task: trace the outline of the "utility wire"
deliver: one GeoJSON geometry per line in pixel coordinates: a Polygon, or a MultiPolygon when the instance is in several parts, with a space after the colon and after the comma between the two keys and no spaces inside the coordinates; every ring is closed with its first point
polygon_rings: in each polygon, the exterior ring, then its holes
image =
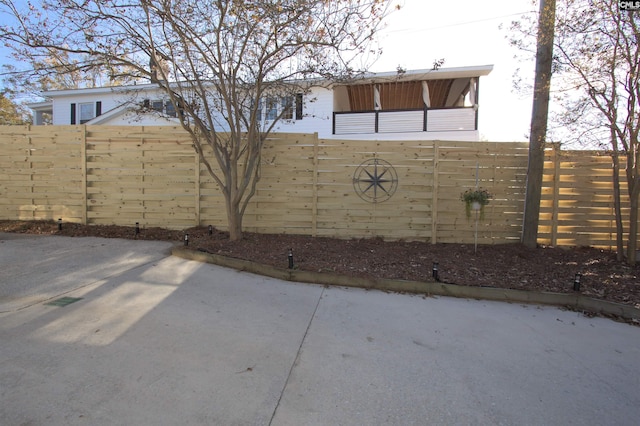
{"type": "Polygon", "coordinates": [[[404,33],[410,33],[428,31],[443,29],[459,26],[470,25],[478,23],[500,19],[509,17],[526,15],[527,14],[536,13],[536,11],[525,11],[511,14],[486,18],[470,21],[461,22],[457,23],[453,23],[435,27],[425,28],[415,28],[401,29],[386,31],[387,34],[406,32],[404,33]]]}

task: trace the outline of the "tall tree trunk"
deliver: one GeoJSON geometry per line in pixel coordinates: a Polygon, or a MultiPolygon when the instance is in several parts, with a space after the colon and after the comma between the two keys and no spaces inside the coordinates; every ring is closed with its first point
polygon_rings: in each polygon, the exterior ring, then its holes
{"type": "Polygon", "coordinates": [[[629,188],[630,205],[629,224],[629,229],[627,247],[627,261],[630,266],[635,266],[636,262],[636,257],[638,233],[638,216],[639,203],[640,183],[640,179],[634,179],[628,182],[629,188]]]}
{"type": "Polygon", "coordinates": [[[629,235],[627,249],[627,254],[628,264],[631,266],[635,266],[636,262],[637,241],[638,229],[638,197],[635,197],[630,200],[631,211],[630,216],[629,235]]]}
{"type": "Polygon", "coordinates": [[[640,153],[637,126],[630,134],[628,142],[629,146],[626,155],[627,159],[626,172],[630,207],[628,240],[627,245],[627,261],[630,266],[635,266],[636,262],[638,233],[639,202],[640,194],[640,153]]]}
{"type": "Polygon", "coordinates": [[[624,231],[622,218],[621,205],[620,172],[620,165],[618,145],[618,141],[614,127],[610,128],[610,133],[612,152],[612,159],[613,173],[612,177],[614,202],[614,210],[616,234],[616,257],[618,261],[622,261],[624,258],[624,239],[623,235],[624,231]]]}
{"type": "Polygon", "coordinates": [[[535,78],[534,85],[534,96],[532,112],[529,152],[529,158],[526,187],[522,242],[526,247],[536,248],[538,229],[542,181],[544,165],[544,149],[546,137],[553,52],[556,0],[540,0],[540,6],[538,28],[535,78]]]}
{"type": "Polygon", "coordinates": [[[615,140],[612,140],[612,145],[615,149],[612,153],[613,174],[612,179],[613,185],[614,207],[615,224],[616,234],[616,257],[618,261],[622,261],[624,256],[623,231],[624,233],[622,218],[621,205],[620,174],[620,167],[617,147],[615,144],[615,140]]]}

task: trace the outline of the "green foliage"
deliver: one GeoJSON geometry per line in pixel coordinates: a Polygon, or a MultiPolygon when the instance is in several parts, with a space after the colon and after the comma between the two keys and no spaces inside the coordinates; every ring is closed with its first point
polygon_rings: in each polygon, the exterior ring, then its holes
{"type": "Polygon", "coordinates": [[[471,217],[471,211],[473,203],[478,203],[480,206],[480,213],[483,218],[483,207],[488,204],[493,197],[494,196],[485,189],[478,188],[476,189],[470,189],[461,194],[461,199],[465,204],[465,209],[467,217],[471,217]]]}
{"type": "Polygon", "coordinates": [[[6,97],[4,94],[0,93],[0,125],[16,125],[29,124],[28,116],[22,107],[13,102],[10,98],[6,97]]]}

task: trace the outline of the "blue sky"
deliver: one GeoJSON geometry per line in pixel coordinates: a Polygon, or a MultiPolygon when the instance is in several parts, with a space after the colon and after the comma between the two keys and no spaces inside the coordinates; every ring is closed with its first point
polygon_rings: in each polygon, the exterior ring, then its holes
{"type": "MultiPolygon", "coordinates": [[[[399,66],[406,69],[420,69],[431,68],[434,60],[444,58],[444,67],[454,67],[491,64],[495,68],[490,75],[480,80],[480,132],[483,139],[491,141],[526,141],[529,130],[532,99],[531,93],[516,93],[512,90],[513,72],[520,67],[522,76],[532,80],[534,69],[533,61],[522,63],[513,58],[517,51],[510,47],[506,38],[509,23],[525,13],[535,11],[530,0],[491,0],[487,1],[467,0],[446,1],[424,0],[399,0],[405,4],[401,9],[390,16],[386,27],[379,35],[383,54],[370,70],[376,72],[393,71],[399,66]],[[503,29],[498,28],[503,23],[503,29]]],[[[3,63],[11,62],[8,50],[0,45],[0,57],[3,63]]],[[[6,20],[6,16],[0,15],[0,21],[6,20]]]]}

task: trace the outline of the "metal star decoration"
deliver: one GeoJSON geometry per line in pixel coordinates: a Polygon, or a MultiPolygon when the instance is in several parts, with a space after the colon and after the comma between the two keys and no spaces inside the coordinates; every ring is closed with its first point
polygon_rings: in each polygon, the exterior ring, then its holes
{"type": "Polygon", "coordinates": [[[376,158],[363,162],[356,170],[354,174],[353,181],[354,188],[356,192],[363,200],[374,203],[386,201],[394,194],[398,183],[397,175],[394,168],[386,161],[376,158]]]}

